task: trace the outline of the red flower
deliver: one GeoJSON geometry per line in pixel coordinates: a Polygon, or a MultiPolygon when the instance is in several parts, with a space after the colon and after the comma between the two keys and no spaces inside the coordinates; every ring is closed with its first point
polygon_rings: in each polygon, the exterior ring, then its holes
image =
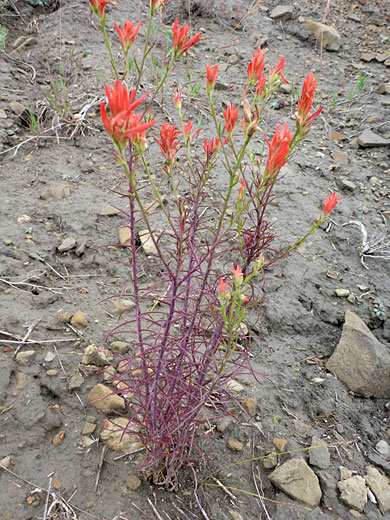
{"type": "Polygon", "coordinates": [[[180,132],[175,125],[168,124],[164,122],[160,130],[160,134],[161,140],[155,139],[159,145],[161,151],[165,158],[169,163],[173,163],[174,158],[179,148],[179,140],[175,138],[181,133],[180,132]]]}
{"type": "Polygon", "coordinates": [[[192,129],[192,120],[189,120],[187,124],[188,125],[183,126],[183,133],[186,144],[191,142],[193,138],[197,133],[201,131],[201,128],[200,128],[194,132],[192,129]]]}
{"type": "Polygon", "coordinates": [[[225,296],[226,294],[226,290],[228,286],[228,282],[227,281],[225,282],[223,278],[223,277],[220,278],[219,289],[219,295],[221,296],[225,296]]]}
{"type": "Polygon", "coordinates": [[[288,82],[285,78],[282,72],[284,70],[285,66],[285,57],[282,58],[280,54],[276,67],[272,70],[270,71],[269,76],[269,80],[271,84],[272,85],[281,78],[284,82],[288,83],[288,82]]]}
{"type": "Polygon", "coordinates": [[[247,82],[248,86],[254,85],[261,77],[263,73],[264,69],[264,61],[265,57],[260,47],[257,50],[256,55],[253,51],[253,61],[248,65],[247,74],[247,82]]]}
{"type": "Polygon", "coordinates": [[[207,137],[204,142],[204,147],[203,145],[206,154],[206,158],[207,162],[209,162],[213,156],[217,149],[219,149],[222,147],[222,143],[221,143],[219,138],[217,137],[209,141],[207,141],[207,137]]]}
{"type": "Polygon", "coordinates": [[[229,105],[225,111],[224,113],[225,125],[225,129],[228,136],[229,138],[232,135],[236,121],[238,117],[238,110],[236,109],[236,105],[229,105]]]}
{"type": "Polygon", "coordinates": [[[265,93],[265,89],[267,78],[262,76],[258,79],[258,83],[257,85],[255,94],[255,98],[254,102],[256,103],[260,97],[261,98],[265,93]]]}
{"type": "Polygon", "coordinates": [[[296,116],[296,124],[299,129],[301,134],[306,135],[308,132],[312,123],[316,117],[320,114],[324,107],[320,107],[315,113],[311,114],[312,103],[313,101],[314,93],[317,87],[317,81],[311,71],[307,76],[304,83],[300,100],[298,103],[298,112],[296,116]]]}
{"type": "Polygon", "coordinates": [[[152,0],[150,1],[150,5],[151,13],[153,14],[163,6],[171,0],[152,0]]]}
{"type": "Polygon", "coordinates": [[[243,197],[246,185],[246,180],[244,179],[242,179],[241,184],[241,186],[238,191],[238,198],[241,199],[243,197]]]}
{"type": "Polygon", "coordinates": [[[287,123],[284,123],[283,127],[280,131],[280,127],[278,124],[271,143],[266,139],[265,139],[269,147],[269,150],[266,167],[264,173],[264,181],[267,182],[269,178],[277,174],[282,167],[288,160],[289,146],[293,136],[289,130],[287,123]]]}
{"type": "Polygon", "coordinates": [[[241,285],[243,281],[243,276],[242,269],[238,264],[235,269],[230,268],[231,272],[232,271],[234,279],[234,284],[237,286],[241,285]]]}
{"type": "Polygon", "coordinates": [[[181,97],[182,93],[182,89],[179,90],[175,89],[174,94],[174,103],[177,109],[180,111],[182,104],[181,97]]]}
{"type": "Polygon", "coordinates": [[[134,29],[134,23],[130,21],[124,24],[123,30],[122,31],[115,21],[114,24],[121,42],[123,51],[126,56],[135,40],[142,22],[140,20],[134,29]]]}
{"type": "Polygon", "coordinates": [[[219,67],[217,63],[214,67],[211,65],[206,64],[206,75],[207,83],[206,87],[207,93],[209,96],[213,90],[217,80],[218,76],[217,72],[219,67]]]}
{"type": "Polygon", "coordinates": [[[101,21],[105,21],[106,13],[106,8],[107,4],[116,5],[115,1],[109,0],[89,0],[90,5],[92,9],[101,21]]]}
{"type": "Polygon", "coordinates": [[[336,196],[336,192],[334,192],[330,195],[329,195],[324,204],[323,213],[323,218],[329,217],[331,213],[335,207],[337,203],[342,197],[343,196],[339,197],[336,196]]]}
{"type": "Polygon", "coordinates": [[[110,108],[110,118],[107,114],[105,102],[101,102],[101,116],[104,127],[120,151],[123,151],[129,139],[138,147],[142,147],[145,141],[145,131],[156,123],[154,120],[146,123],[141,123],[142,114],[135,114],[134,109],[146,98],[149,92],[134,102],[136,91],[134,88],[129,94],[125,84],[118,80],[116,80],[113,88],[106,85],[105,88],[108,104],[110,108]]]}
{"type": "Polygon", "coordinates": [[[172,28],[173,36],[173,49],[175,58],[182,56],[188,49],[194,45],[201,39],[202,33],[198,33],[187,41],[189,31],[191,27],[185,24],[180,28],[178,19],[176,19],[174,23],[172,28]]]}

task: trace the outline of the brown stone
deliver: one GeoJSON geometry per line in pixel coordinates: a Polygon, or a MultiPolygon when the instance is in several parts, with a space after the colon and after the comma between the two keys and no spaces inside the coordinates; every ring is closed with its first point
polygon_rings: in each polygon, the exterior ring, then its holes
{"type": "Polygon", "coordinates": [[[110,388],[106,386],[101,384],[97,384],[90,392],[88,396],[88,401],[92,404],[98,409],[104,411],[114,410],[119,409],[125,409],[126,405],[124,399],[113,392],[110,388]]]}
{"type": "Polygon", "coordinates": [[[241,401],[241,404],[250,417],[252,417],[256,416],[257,410],[257,399],[255,398],[246,398],[241,401]]]}

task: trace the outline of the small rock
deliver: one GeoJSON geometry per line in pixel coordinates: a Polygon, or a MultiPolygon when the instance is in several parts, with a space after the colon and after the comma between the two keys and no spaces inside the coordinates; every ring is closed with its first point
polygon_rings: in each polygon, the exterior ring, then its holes
{"type": "Polygon", "coordinates": [[[104,411],[114,410],[119,409],[125,409],[126,405],[124,399],[114,393],[110,388],[106,386],[101,384],[97,384],[90,392],[88,395],[88,399],[89,403],[93,404],[97,409],[104,411]]]}
{"type": "Polygon", "coordinates": [[[75,238],[69,237],[62,241],[62,242],[57,248],[59,252],[66,252],[70,250],[75,248],[77,244],[77,240],[75,238]]]}
{"type": "Polygon", "coordinates": [[[7,115],[4,109],[0,108],[0,119],[7,119],[7,115]]]}
{"type": "Polygon", "coordinates": [[[264,458],[263,459],[263,465],[265,469],[272,469],[276,467],[278,463],[278,457],[276,453],[271,453],[271,454],[264,458]]]}
{"type": "Polygon", "coordinates": [[[26,215],[23,215],[17,218],[17,223],[21,225],[28,223],[32,221],[32,218],[30,216],[26,215]]]}
{"type": "Polygon", "coordinates": [[[358,143],[360,147],[371,147],[386,146],[390,145],[390,141],[375,133],[371,129],[366,129],[358,138],[358,143]]]}
{"type": "Polygon", "coordinates": [[[17,101],[11,101],[9,104],[10,109],[16,114],[16,115],[21,116],[26,109],[25,106],[21,103],[17,101]]]}
{"type": "Polygon", "coordinates": [[[70,321],[70,324],[77,329],[88,327],[89,323],[85,316],[82,312],[78,311],[72,317],[70,321]]]}
{"type": "Polygon", "coordinates": [[[105,420],[100,436],[101,441],[110,449],[116,452],[130,453],[144,446],[136,433],[129,433],[130,431],[135,432],[140,430],[140,426],[129,423],[129,420],[123,417],[119,417],[111,420],[105,420]]]}
{"type": "Polygon", "coordinates": [[[130,246],[131,244],[131,232],[128,226],[124,226],[126,227],[120,227],[118,232],[119,234],[119,241],[121,245],[126,246],[130,246]]]}
{"type": "Polygon", "coordinates": [[[79,244],[75,250],[75,254],[79,257],[81,257],[84,253],[87,247],[87,244],[85,242],[81,242],[83,243],[79,244]]]}
{"type": "Polygon", "coordinates": [[[350,294],[350,290],[341,288],[338,288],[334,290],[336,296],[341,297],[348,297],[350,294]]]}
{"type": "Polygon", "coordinates": [[[342,40],[340,35],[338,31],[334,28],[318,22],[307,20],[305,23],[305,28],[311,32],[314,36],[321,47],[327,50],[332,51],[338,51],[342,44],[342,40]]]}
{"type": "Polygon", "coordinates": [[[88,435],[92,434],[95,430],[96,428],[96,424],[88,422],[85,422],[82,432],[82,435],[88,435]]]}
{"type": "Polygon", "coordinates": [[[56,369],[50,369],[46,371],[46,375],[50,377],[53,377],[58,375],[58,370],[56,369]]]}
{"type": "Polygon", "coordinates": [[[7,456],[1,459],[0,460],[0,465],[4,466],[5,468],[9,468],[11,464],[12,459],[11,456],[7,456]]]}
{"type": "Polygon", "coordinates": [[[355,304],[356,302],[356,298],[355,294],[351,292],[347,298],[347,299],[351,304],[355,304]]]}
{"type": "Polygon", "coordinates": [[[65,431],[60,431],[54,436],[52,442],[55,447],[57,447],[62,444],[65,435],[65,431]]]}
{"type": "Polygon", "coordinates": [[[56,479],[54,480],[53,480],[52,484],[54,489],[59,490],[63,487],[63,482],[61,480],[57,479],[56,479]]]}
{"type": "Polygon", "coordinates": [[[354,392],[365,397],[390,398],[390,354],[387,347],[376,339],[370,330],[356,314],[347,309],[341,338],[334,352],[326,364],[326,368],[332,372],[354,392]]]}
{"type": "Polygon", "coordinates": [[[135,308],[135,304],[134,301],[127,299],[118,299],[114,298],[116,299],[111,299],[110,302],[112,306],[112,312],[116,314],[120,314],[124,312],[124,311],[128,311],[135,308]]]}
{"type": "Polygon", "coordinates": [[[245,390],[245,388],[242,384],[235,380],[231,380],[230,382],[229,380],[226,386],[227,386],[229,390],[237,392],[241,392],[245,390]]]}
{"type": "Polygon", "coordinates": [[[29,364],[35,359],[36,355],[36,351],[32,350],[27,350],[29,351],[22,351],[17,354],[15,358],[16,363],[20,364],[21,365],[25,365],[29,364]]]}
{"type": "Polygon", "coordinates": [[[286,22],[287,21],[293,17],[294,11],[294,6],[290,5],[278,5],[272,10],[270,14],[270,18],[276,21],[286,22]]]}
{"type": "Polygon", "coordinates": [[[230,509],[229,508],[229,512],[232,517],[233,520],[243,520],[243,519],[242,515],[237,512],[237,511],[230,509]]]}
{"type": "Polygon", "coordinates": [[[357,188],[356,184],[351,181],[350,180],[343,177],[339,179],[338,178],[337,183],[338,185],[341,189],[349,191],[353,191],[357,188]]]}
{"type": "Polygon", "coordinates": [[[346,164],[349,162],[349,158],[346,155],[338,153],[339,152],[334,152],[331,154],[333,159],[340,164],[346,164]]]}
{"type": "Polygon", "coordinates": [[[231,425],[233,421],[233,417],[229,415],[226,415],[218,420],[216,427],[218,431],[222,433],[231,425]]]}
{"type": "Polygon", "coordinates": [[[319,505],[322,495],[318,479],[316,475],[302,458],[292,458],[273,471],[269,476],[270,480],[279,488],[293,498],[300,500],[312,507],[319,505]]]}
{"type": "Polygon", "coordinates": [[[243,400],[242,399],[241,404],[250,417],[252,417],[256,416],[257,410],[257,399],[255,398],[247,398],[243,400]]]}
{"type": "Polygon", "coordinates": [[[140,231],[139,236],[143,250],[147,256],[157,256],[158,254],[156,247],[151,238],[148,230],[144,230],[140,231]]]}
{"type": "Polygon", "coordinates": [[[116,373],[115,368],[111,366],[109,366],[104,369],[103,377],[104,381],[111,382],[113,379],[116,373]]]}
{"type": "Polygon", "coordinates": [[[274,438],[273,441],[273,443],[275,447],[279,453],[285,452],[288,442],[286,439],[274,438]]]}
{"type": "Polygon", "coordinates": [[[57,318],[60,323],[70,323],[71,320],[73,315],[69,312],[63,312],[57,316],[59,317],[57,318]]]}
{"type": "Polygon", "coordinates": [[[121,212],[120,211],[119,209],[114,207],[110,205],[108,205],[100,211],[99,215],[104,216],[111,216],[116,215],[121,212]]]}
{"type": "Polygon", "coordinates": [[[360,57],[361,60],[366,62],[370,62],[374,60],[375,59],[375,55],[371,53],[365,52],[360,57]]]}
{"type": "Polygon", "coordinates": [[[365,481],[361,476],[355,475],[355,476],[338,482],[337,485],[338,488],[341,492],[340,498],[348,505],[356,509],[360,512],[362,512],[367,502],[367,491],[365,481]]]}
{"type": "Polygon", "coordinates": [[[234,65],[237,64],[239,59],[237,55],[233,54],[234,55],[230,55],[227,61],[230,65],[234,65]]]}
{"type": "Polygon", "coordinates": [[[382,455],[386,460],[390,460],[390,447],[388,443],[386,441],[382,440],[378,442],[375,447],[376,451],[382,455]]]}
{"type": "Polygon", "coordinates": [[[338,280],[339,276],[339,275],[338,271],[332,270],[331,269],[327,271],[326,274],[327,277],[333,279],[338,280]]]}
{"type": "Polygon", "coordinates": [[[310,464],[318,467],[321,469],[327,469],[330,465],[330,455],[329,450],[327,446],[321,446],[325,443],[319,438],[313,435],[311,445],[312,449],[310,449],[310,464]],[[316,446],[320,446],[322,447],[314,447],[316,446]]]}
{"type": "Polygon", "coordinates": [[[82,365],[92,365],[100,367],[104,367],[108,364],[108,360],[106,355],[104,351],[99,350],[95,344],[91,344],[85,348],[83,356],[81,362],[82,365]]]}
{"type": "Polygon", "coordinates": [[[69,390],[75,390],[80,389],[84,382],[84,377],[79,374],[75,374],[70,378],[68,388],[69,386],[69,390]]]}
{"type": "Polygon", "coordinates": [[[228,439],[227,446],[228,448],[234,451],[242,451],[243,449],[243,443],[240,442],[240,441],[232,439],[230,439],[229,441],[228,439]]]}
{"type": "Polygon", "coordinates": [[[126,484],[129,489],[133,491],[137,490],[141,485],[142,482],[141,481],[136,475],[132,474],[130,474],[127,479],[126,484]]]}
{"type": "Polygon", "coordinates": [[[347,137],[345,134],[335,131],[331,133],[330,138],[332,140],[336,142],[339,142],[347,139],[347,137]]]}
{"type": "Polygon", "coordinates": [[[365,475],[365,481],[368,486],[375,496],[379,504],[380,509],[383,514],[390,510],[390,486],[388,480],[375,468],[371,466],[367,466],[367,475],[365,475]]]}
{"type": "Polygon", "coordinates": [[[123,353],[127,351],[128,350],[130,346],[127,342],[121,341],[115,341],[108,345],[109,350],[110,350],[113,352],[123,353]]]}
{"type": "Polygon", "coordinates": [[[51,352],[48,352],[45,358],[45,362],[51,362],[56,358],[56,354],[55,353],[50,351],[51,352]]]}
{"type": "Polygon", "coordinates": [[[69,198],[71,193],[69,185],[65,184],[66,185],[61,185],[49,188],[40,193],[40,198],[43,200],[60,200],[65,198],[69,198]]]}

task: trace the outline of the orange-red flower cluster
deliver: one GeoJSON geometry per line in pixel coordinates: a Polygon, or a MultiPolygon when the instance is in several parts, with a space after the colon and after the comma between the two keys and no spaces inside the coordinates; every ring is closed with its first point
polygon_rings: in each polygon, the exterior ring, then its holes
{"type": "Polygon", "coordinates": [[[112,139],[119,150],[122,151],[130,140],[138,151],[143,152],[146,140],[145,138],[146,130],[155,124],[155,120],[145,123],[141,123],[142,114],[135,114],[134,109],[143,102],[143,100],[147,97],[148,93],[135,101],[136,90],[134,89],[129,93],[126,86],[122,81],[116,80],[113,88],[106,85],[105,88],[107,99],[110,110],[110,116],[108,116],[105,103],[101,102],[101,116],[104,127],[112,139]]]}
{"type": "Polygon", "coordinates": [[[307,76],[304,83],[300,100],[298,103],[298,111],[296,117],[296,121],[297,127],[301,135],[306,135],[309,131],[312,123],[316,117],[320,114],[324,107],[320,107],[315,113],[311,114],[311,110],[313,101],[314,93],[317,87],[317,81],[314,77],[313,73],[311,71],[307,76]]]}
{"type": "Polygon", "coordinates": [[[90,5],[95,14],[98,16],[99,20],[105,22],[106,14],[106,8],[107,4],[116,5],[115,1],[109,0],[89,0],[90,5]]]}
{"type": "Polygon", "coordinates": [[[184,126],[183,127],[183,133],[186,144],[191,143],[193,138],[197,133],[201,131],[201,128],[193,132],[192,123],[193,125],[192,120],[189,120],[187,124],[184,126]]]}
{"type": "Polygon", "coordinates": [[[336,196],[336,192],[333,192],[325,201],[323,211],[323,218],[329,217],[331,213],[335,207],[337,203],[342,197],[343,196],[338,197],[336,196]]]}
{"type": "Polygon", "coordinates": [[[141,20],[134,29],[134,23],[130,21],[125,23],[122,31],[115,21],[114,24],[121,42],[122,48],[125,55],[127,55],[131,47],[134,42],[139,30],[141,25],[141,20]]]}
{"type": "Polygon", "coordinates": [[[179,27],[179,21],[177,18],[174,23],[172,28],[173,36],[173,50],[175,58],[182,56],[188,49],[196,44],[200,39],[203,33],[198,33],[187,41],[189,31],[191,27],[185,24],[181,27],[179,27]]]}
{"type": "Polygon", "coordinates": [[[247,83],[248,87],[252,86],[259,82],[262,77],[264,70],[264,64],[265,56],[260,47],[258,47],[257,52],[253,52],[253,60],[249,63],[247,71],[247,83]]]}
{"type": "Polygon", "coordinates": [[[213,90],[217,80],[218,76],[217,72],[219,67],[217,63],[215,66],[206,64],[206,77],[207,81],[206,88],[207,94],[210,95],[213,90]]]}
{"type": "Polygon", "coordinates": [[[271,143],[266,139],[267,144],[269,147],[269,151],[266,166],[263,177],[264,177],[264,182],[268,182],[270,178],[277,174],[282,167],[288,160],[289,148],[290,143],[293,137],[286,122],[284,124],[281,130],[278,124],[271,143]]]}
{"type": "MultiPolygon", "coordinates": [[[[209,162],[212,158],[215,152],[222,147],[222,143],[218,137],[214,137],[216,138],[209,140],[211,141],[207,141],[207,137],[204,142],[204,147],[203,145],[206,155],[206,161],[209,162]]],[[[224,141],[224,145],[226,143],[227,139],[224,141]]]]}
{"type": "Polygon", "coordinates": [[[175,125],[168,124],[164,122],[160,130],[160,136],[161,140],[155,139],[158,144],[159,144],[161,152],[164,156],[168,163],[172,164],[174,160],[176,154],[179,148],[179,141],[176,137],[181,133],[177,129],[175,125]]]}
{"type": "Polygon", "coordinates": [[[225,125],[225,130],[229,138],[232,134],[238,117],[238,110],[236,109],[236,105],[229,105],[225,111],[224,113],[225,125]]]}
{"type": "Polygon", "coordinates": [[[283,74],[283,71],[285,67],[285,57],[282,58],[280,54],[276,67],[270,71],[269,76],[269,81],[271,85],[275,85],[274,84],[281,79],[286,83],[289,83],[286,79],[283,74]]]}

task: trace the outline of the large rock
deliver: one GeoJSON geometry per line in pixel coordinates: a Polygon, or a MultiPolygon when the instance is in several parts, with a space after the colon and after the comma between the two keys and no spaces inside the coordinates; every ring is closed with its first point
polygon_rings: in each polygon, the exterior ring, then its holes
{"type": "Polygon", "coordinates": [[[341,339],[333,354],[326,363],[326,368],[331,371],[354,392],[365,397],[390,398],[390,354],[388,348],[378,341],[361,319],[354,313],[347,309],[341,339]]]}
{"type": "Polygon", "coordinates": [[[388,480],[375,468],[371,466],[367,466],[367,475],[365,475],[365,481],[368,486],[374,494],[377,500],[382,513],[385,513],[390,510],[390,486],[388,480]]]}
{"type": "Polygon", "coordinates": [[[315,21],[306,20],[305,24],[305,28],[311,32],[317,40],[320,46],[325,49],[331,51],[338,51],[342,44],[342,40],[340,35],[336,29],[315,21]]]}
{"type": "Polygon", "coordinates": [[[352,477],[345,480],[339,481],[337,485],[341,493],[340,498],[347,504],[362,513],[367,502],[367,489],[365,483],[365,481],[360,475],[356,475],[352,477]]]}
{"type": "Polygon", "coordinates": [[[386,146],[390,145],[390,140],[386,139],[372,131],[371,129],[367,129],[359,136],[357,141],[360,147],[373,147],[386,146]]]}
{"type": "Polygon", "coordinates": [[[322,495],[318,479],[315,474],[303,459],[299,458],[293,458],[283,464],[269,475],[270,480],[279,488],[293,498],[301,501],[313,507],[319,505],[322,495]]]}
{"type": "Polygon", "coordinates": [[[325,444],[319,437],[313,436],[311,445],[310,454],[310,464],[316,466],[321,469],[327,469],[330,465],[330,455],[329,450],[325,444]]]}
{"type": "Polygon", "coordinates": [[[101,441],[110,449],[117,452],[123,452],[130,453],[143,447],[144,446],[140,440],[136,432],[140,430],[139,426],[130,423],[128,419],[124,417],[120,417],[109,420],[105,420],[100,436],[101,441]]]}

